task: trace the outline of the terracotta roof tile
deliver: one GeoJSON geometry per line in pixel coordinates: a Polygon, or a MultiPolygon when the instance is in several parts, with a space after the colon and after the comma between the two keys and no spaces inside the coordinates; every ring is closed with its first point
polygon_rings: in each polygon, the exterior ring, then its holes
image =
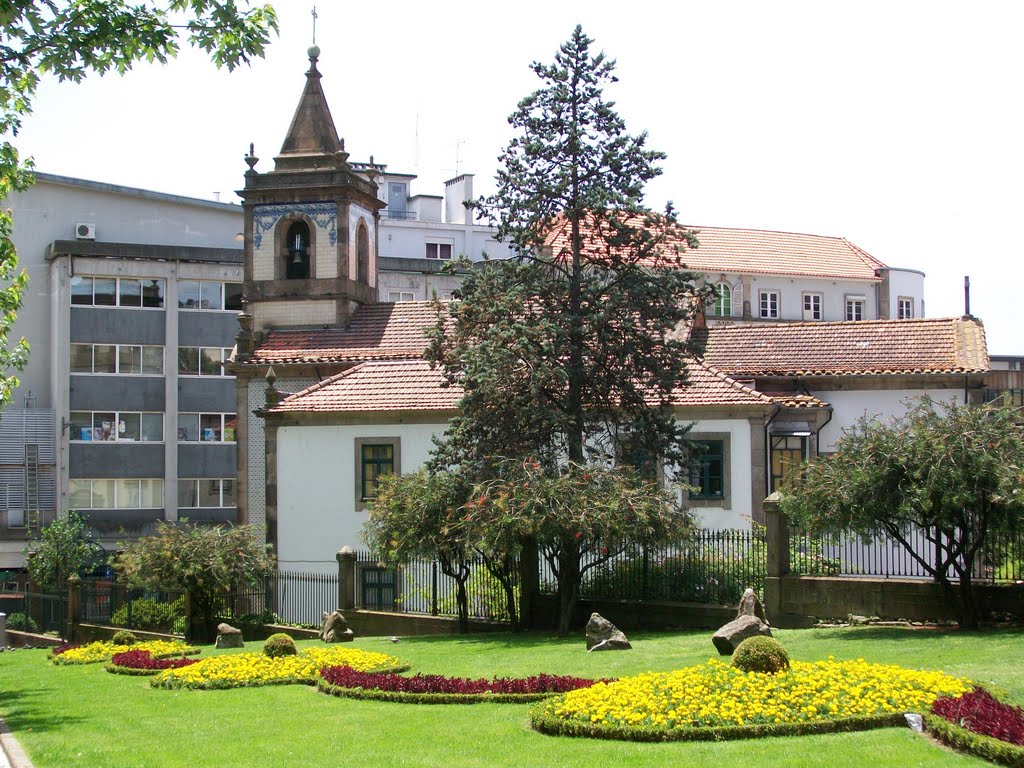
{"type": "Polygon", "coordinates": [[[436,313],[431,302],[398,302],[365,305],[356,310],[348,327],[301,330],[273,330],[268,332],[264,341],[258,346],[249,362],[254,364],[348,362],[375,359],[402,359],[420,357],[428,344],[424,330],[436,324],[436,313]]]}
{"type": "Polygon", "coordinates": [[[830,408],[830,404],[811,395],[795,392],[762,392],[776,404],[788,408],[830,408]]]}
{"type": "Polygon", "coordinates": [[[735,377],[770,376],[872,375],[973,373],[989,370],[983,325],[975,319],[946,318],[914,320],[723,325],[693,331],[705,337],[704,361],[735,377]]]}

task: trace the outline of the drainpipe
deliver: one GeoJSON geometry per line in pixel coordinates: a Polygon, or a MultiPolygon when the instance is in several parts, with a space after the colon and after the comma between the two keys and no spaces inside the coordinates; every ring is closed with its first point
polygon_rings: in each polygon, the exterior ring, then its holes
{"type": "Polygon", "coordinates": [[[765,467],[766,471],[765,478],[765,498],[769,495],[770,491],[771,473],[771,452],[769,430],[771,424],[782,409],[779,405],[773,404],[773,412],[765,424],[764,431],[765,455],[765,467]]]}

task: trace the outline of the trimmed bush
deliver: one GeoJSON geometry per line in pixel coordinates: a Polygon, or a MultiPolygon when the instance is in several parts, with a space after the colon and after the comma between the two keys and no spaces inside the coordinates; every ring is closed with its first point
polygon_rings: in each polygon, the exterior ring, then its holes
{"type": "Polygon", "coordinates": [[[111,642],[115,645],[125,645],[129,646],[134,644],[138,640],[132,632],[125,630],[120,630],[113,635],[111,642]]]}
{"type": "Polygon", "coordinates": [[[790,661],[786,650],[781,643],[773,638],[764,636],[757,636],[743,640],[736,648],[732,657],[732,665],[745,672],[755,672],[773,674],[790,669],[790,661]]]}
{"type": "Polygon", "coordinates": [[[991,762],[1015,768],[1024,768],[1024,748],[996,738],[976,733],[935,714],[925,713],[924,719],[927,732],[939,741],[954,749],[971,754],[991,762]]]}
{"type": "Polygon", "coordinates": [[[7,616],[6,623],[6,629],[14,631],[38,632],[38,625],[31,617],[24,613],[20,612],[16,612],[7,616]]]}
{"type": "Polygon", "coordinates": [[[294,641],[289,635],[282,633],[277,633],[272,635],[264,642],[263,653],[270,658],[277,658],[285,656],[296,655],[297,651],[294,641]]]}

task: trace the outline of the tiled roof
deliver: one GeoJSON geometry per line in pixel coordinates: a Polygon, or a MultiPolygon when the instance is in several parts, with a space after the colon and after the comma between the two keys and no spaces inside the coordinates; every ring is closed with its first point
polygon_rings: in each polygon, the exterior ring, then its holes
{"type": "Polygon", "coordinates": [[[765,395],[778,405],[788,408],[830,408],[830,404],[811,395],[795,392],[764,392],[765,395]]]}
{"type": "Polygon", "coordinates": [[[908,320],[728,325],[693,330],[705,339],[704,361],[734,377],[763,376],[875,375],[973,373],[987,371],[989,364],[983,325],[975,319],[945,318],[908,320]]]}
{"type": "Polygon", "coordinates": [[[306,330],[272,330],[254,352],[249,362],[258,364],[351,362],[375,359],[420,358],[428,343],[423,329],[435,326],[437,317],[432,302],[399,302],[363,305],[355,312],[347,328],[329,328],[306,330]]]}
{"type": "Polygon", "coordinates": [[[296,412],[367,412],[390,411],[441,411],[454,410],[463,393],[459,387],[441,388],[442,376],[439,370],[430,368],[429,363],[422,360],[392,360],[367,362],[316,384],[298,393],[288,396],[270,410],[275,413],[296,412]]]}
{"type": "MultiPolygon", "coordinates": [[[[364,363],[285,398],[270,410],[274,413],[301,412],[449,411],[456,409],[463,390],[456,386],[441,388],[442,374],[423,360],[379,360],[364,363]]],[[[764,405],[771,402],[767,397],[695,361],[689,367],[689,383],[673,397],[673,405],[688,407],[719,405],[764,405]]]]}
{"type": "MultiPolygon", "coordinates": [[[[682,237],[670,240],[664,252],[674,257],[676,246],[682,249],[681,261],[687,268],[716,277],[715,273],[766,274],[871,281],[879,281],[876,270],[886,268],[884,264],[844,238],[762,230],[691,226],[697,233],[698,247],[690,250],[682,237]]],[[[546,240],[556,254],[569,246],[569,229],[559,225],[546,240]]],[[[584,231],[584,247],[593,255],[600,254],[599,240],[584,231]]]]}

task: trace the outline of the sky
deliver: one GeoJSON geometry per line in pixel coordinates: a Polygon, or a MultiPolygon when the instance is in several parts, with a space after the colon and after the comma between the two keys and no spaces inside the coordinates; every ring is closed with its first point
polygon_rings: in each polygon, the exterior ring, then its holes
{"type": "MultiPolygon", "coordinates": [[[[1024,210],[1024,2],[863,1],[853,2],[676,2],[669,4],[606,2],[423,2],[354,3],[320,0],[316,29],[323,88],[352,160],[385,163],[390,171],[417,174],[412,193],[441,194],[445,178],[473,172],[476,195],[491,192],[497,157],[512,135],[506,117],[541,83],[528,67],[533,60],[548,63],[578,23],[617,64],[618,82],[606,89],[632,133],[649,132],[649,146],[667,153],[662,175],[648,185],[647,203],[657,210],[671,199],[687,225],[755,228],[845,237],[890,266],[923,270],[928,317],[964,314],[963,276],[971,276],[971,312],[985,322],[990,354],[1024,354],[1017,304],[1024,303],[1024,262],[1018,228],[1024,210]]],[[[313,34],[312,1],[277,0],[281,29],[264,59],[230,73],[216,70],[201,53],[187,51],[167,65],[141,65],[125,76],[90,77],[82,85],[44,81],[16,143],[40,171],[236,203],[250,141],[261,160],[256,170],[271,170],[303,86],[313,34]]]]}

